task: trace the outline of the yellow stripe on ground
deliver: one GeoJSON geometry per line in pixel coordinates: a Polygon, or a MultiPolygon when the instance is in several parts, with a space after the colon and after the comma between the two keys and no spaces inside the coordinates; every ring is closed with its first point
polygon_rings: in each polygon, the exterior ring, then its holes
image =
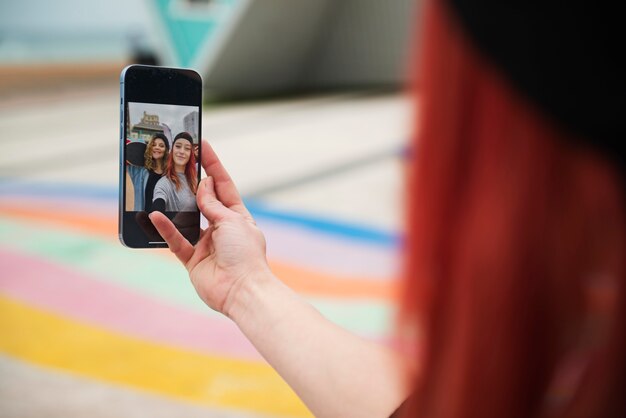
{"type": "Polygon", "coordinates": [[[63,318],[0,296],[0,351],[29,362],[56,368],[97,379],[133,387],[192,402],[218,407],[250,410],[271,415],[303,417],[311,415],[291,390],[269,366],[261,363],[209,356],[137,340],[63,318]]]}

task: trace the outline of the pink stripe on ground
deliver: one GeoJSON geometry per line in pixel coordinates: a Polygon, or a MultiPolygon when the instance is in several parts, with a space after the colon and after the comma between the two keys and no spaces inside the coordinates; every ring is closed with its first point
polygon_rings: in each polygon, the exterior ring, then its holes
{"type": "Polygon", "coordinates": [[[0,292],[14,299],[51,311],[55,313],[141,339],[149,340],[161,344],[180,347],[207,353],[257,360],[261,357],[235,326],[227,320],[211,318],[205,315],[168,305],[127,289],[80,274],[63,266],[1,248],[0,253],[0,292]]]}

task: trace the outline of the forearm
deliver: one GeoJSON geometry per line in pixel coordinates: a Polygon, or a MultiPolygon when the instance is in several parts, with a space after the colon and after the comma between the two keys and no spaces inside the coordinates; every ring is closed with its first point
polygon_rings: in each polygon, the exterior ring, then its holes
{"type": "Polygon", "coordinates": [[[327,320],[309,304],[268,272],[257,280],[249,280],[236,291],[236,297],[228,309],[228,314],[269,363],[273,366],[309,408],[316,417],[388,417],[408,395],[404,386],[403,365],[398,355],[391,349],[362,339],[327,320]]]}

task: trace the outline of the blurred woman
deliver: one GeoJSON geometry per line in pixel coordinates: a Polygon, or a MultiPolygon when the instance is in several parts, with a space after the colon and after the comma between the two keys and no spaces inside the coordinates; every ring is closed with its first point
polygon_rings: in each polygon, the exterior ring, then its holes
{"type": "Polygon", "coordinates": [[[144,158],[143,165],[134,165],[127,159],[127,171],[132,181],[134,190],[134,211],[150,211],[153,198],[153,192],[156,184],[163,174],[165,170],[166,162],[168,158],[169,144],[167,138],[162,133],[157,133],[152,136],[147,145],[144,154],[144,158]]]}
{"type": "Polygon", "coordinates": [[[180,132],[174,139],[164,175],[156,184],[154,189],[152,210],[172,212],[180,212],[193,211],[197,210],[196,200],[197,184],[197,173],[196,160],[193,150],[193,140],[190,134],[186,132],[180,132]]]}
{"type": "Polygon", "coordinates": [[[448,418],[549,417],[626,417],[623,389],[626,385],[626,185],[624,103],[624,67],[617,52],[623,41],[620,13],[605,7],[590,8],[578,3],[450,0],[427,2],[419,86],[419,140],[415,142],[408,188],[408,220],[402,312],[404,327],[417,326],[419,337],[419,371],[410,379],[413,395],[397,416],[448,418]]]}

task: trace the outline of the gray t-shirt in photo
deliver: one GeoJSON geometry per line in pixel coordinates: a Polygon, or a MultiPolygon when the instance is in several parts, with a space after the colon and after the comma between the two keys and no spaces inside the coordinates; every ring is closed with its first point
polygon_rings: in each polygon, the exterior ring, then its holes
{"type": "Polygon", "coordinates": [[[177,192],[176,186],[170,179],[165,176],[158,180],[154,189],[153,202],[160,198],[165,201],[165,211],[171,212],[190,211],[197,211],[196,198],[190,188],[184,173],[177,173],[178,177],[181,182],[181,187],[177,192]]]}

